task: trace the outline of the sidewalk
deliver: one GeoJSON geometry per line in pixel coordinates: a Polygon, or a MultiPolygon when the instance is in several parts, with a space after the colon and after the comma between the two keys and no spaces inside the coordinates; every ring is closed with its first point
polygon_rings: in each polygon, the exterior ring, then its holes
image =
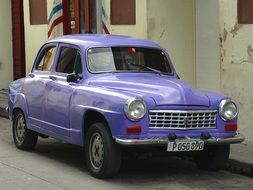
{"type": "MultiPolygon", "coordinates": [[[[253,144],[247,142],[247,141],[240,144],[232,144],[231,147],[230,154],[230,158],[226,169],[234,172],[244,174],[253,177],[253,144]]],[[[0,117],[3,117],[8,118],[8,115],[5,109],[7,107],[7,103],[8,99],[7,97],[8,95],[6,90],[0,90],[0,117]]]]}
{"type": "Polygon", "coordinates": [[[227,165],[227,169],[234,172],[248,175],[252,177],[253,177],[253,144],[249,143],[247,141],[239,144],[232,144],[231,146],[230,153],[230,157],[229,161],[227,165]]]}
{"type": "Polygon", "coordinates": [[[3,89],[1,90],[0,91],[0,116],[3,117],[8,118],[8,115],[6,111],[7,103],[8,99],[7,90],[3,89]]]}

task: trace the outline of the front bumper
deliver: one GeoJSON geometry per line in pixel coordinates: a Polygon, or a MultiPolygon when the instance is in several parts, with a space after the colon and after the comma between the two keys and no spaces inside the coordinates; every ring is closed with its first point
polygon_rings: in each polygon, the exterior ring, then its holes
{"type": "MultiPolygon", "coordinates": [[[[157,138],[139,139],[123,139],[115,137],[114,136],[115,141],[119,144],[125,146],[130,146],[149,145],[167,145],[168,143],[168,138],[157,138]]],[[[216,138],[202,139],[190,138],[188,137],[177,139],[174,141],[181,140],[203,140],[206,146],[207,145],[211,145],[228,144],[239,143],[243,141],[244,141],[245,137],[241,134],[238,134],[233,137],[221,138],[216,138]]]]}

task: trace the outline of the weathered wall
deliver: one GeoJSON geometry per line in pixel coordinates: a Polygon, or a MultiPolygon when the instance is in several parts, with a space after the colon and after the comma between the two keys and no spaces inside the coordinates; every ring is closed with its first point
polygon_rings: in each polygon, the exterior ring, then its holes
{"type": "Polygon", "coordinates": [[[39,49],[43,43],[47,41],[47,31],[48,29],[47,24],[39,25],[30,25],[29,8],[29,2],[28,0],[24,0],[23,4],[24,10],[24,17],[25,37],[25,42],[26,62],[26,71],[27,75],[29,73],[31,69],[35,58],[39,49]]]}
{"type": "Polygon", "coordinates": [[[136,25],[111,25],[110,22],[110,0],[103,0],[102,2],[104,10],[104,18],[105,23],[107,26],[110,33],[113,34],[127,35],[131,36],[138,37],[146,39],[147,37],[147,15],[146,0],[136,0],[136,25]]]}
{"type": "Polygon", "coordinates": [[[194,4],[193,0],[147,0],[147,15],[148,19],[147,23],[148,29],[148,39],[152,40],[157,42],[167,49],[169,52],[174,65],[176,68],[178,73],[182,79],[194,85],[195,85],[195,68],[194,51],[195,47],[194,42],[194,32],[195,28],[194,19],[194,4]]]}
{"type": "Polygon", "coordinates": [[[253,142],[253,131],[252,127],[253,109],[253,87],[252,89],[253,80],[253,25],[237,25],[237,0],[220,0],[220,32],[221,60],[221,87],[223,92],[231,97],[236,101],[239,108],[239,126],[242,133],[246,135],[248,142],[253,142]]]}
{"type": "Polygon", "coordinates": [[[1,1],[0,12],[0,16],[1,20],[0,25],[0,89],[5,88],[7,88],[9,84],[13,79],[13,69],[12,48],[12,27],[11,22],[12,24],[11,15],[11,1],[9,0],[3,0],[1,1]]]}

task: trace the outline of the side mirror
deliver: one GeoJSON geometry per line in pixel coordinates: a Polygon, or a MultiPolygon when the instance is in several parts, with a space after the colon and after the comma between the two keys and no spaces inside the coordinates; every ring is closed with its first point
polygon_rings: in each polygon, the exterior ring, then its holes
{"type": "Polygon", "coordinates": [[[67,80],[66,78],[67,82],[76,82],[82,78],[77,74],[73,73],[67,75],[67,80]]]}

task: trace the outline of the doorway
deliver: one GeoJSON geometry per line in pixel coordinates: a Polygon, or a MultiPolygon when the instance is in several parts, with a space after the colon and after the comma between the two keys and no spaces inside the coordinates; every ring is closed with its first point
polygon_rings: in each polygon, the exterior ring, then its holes
{"type": "Polygon", "coordinates": [[[69,34],[88,33],[102,33],[102,0],[63,0],[63,4],[64,24],[64,34],[69,34]]]}

